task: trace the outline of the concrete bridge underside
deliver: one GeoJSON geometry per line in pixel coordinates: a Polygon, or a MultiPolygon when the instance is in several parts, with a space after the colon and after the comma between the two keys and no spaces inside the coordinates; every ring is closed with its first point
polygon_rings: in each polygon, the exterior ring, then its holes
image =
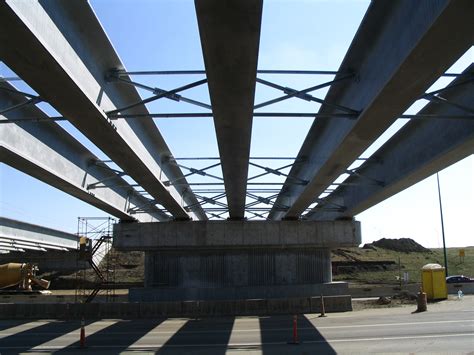
{"type": "MultiPolygon", "coordinates": [[[[372,1],[324,100],[317,99],[322,104],[280,191],[271,198],[257,197],[258,202],[267,205],[263,221],[246,221],[252,118],[262,114],[254,104],[263,0],[242,1],[196,0],[195,5],[205,67],[205,79],[168,92],[155,90],[152,97],[143,100],[88,2],[74,1],[0,1],[0,58],[40,95],[35,98],[18,92],[9,83],[0,83],[0,160],[117,217],[122,221],[115,229],[115,248],[122,250],[143,250],[146,254],[145,290],[131,292],[133,300],[270,298],[344,293],[344,284],[331,283],[330,248],[357,246],[361,240],[359,223],[353,220],[354,215],[474,152],[472,66],[466,69],[444,92],[427,95],[426,91],[474,42],[474,0],[372,1]],[[176,99],[178,91],[208,83],[210,103],[219,151],[225,202],[198,197],[150,116],[146,103],[159,98],[176,99]],[[369,146],[417,100],[422,97],[432,100],[399,133],[386,143],[339,187],[321,201],[319,197],[369,146]],[[36,106],[22,104],[27,100],[40,100],[47,102],[110,158],[120,170],[112,169],[72,137],[36,106]],[[220,203],[229,215],[229,221],[206,221],[217,216],[206,203],[220,203]],[[131,177],[137,184],[128,183],[123,176],[131,177]],[[140,194],[136,186],[144,190],[149,197],[140,194]],[[47,122],[34,122],[31,117],[47,122]]],[[[307,93],[284,88],[287,97],[306,98],[307,93]]],[[[204,170],[191,170],[193,174],[206,175],[204,170]]]]}

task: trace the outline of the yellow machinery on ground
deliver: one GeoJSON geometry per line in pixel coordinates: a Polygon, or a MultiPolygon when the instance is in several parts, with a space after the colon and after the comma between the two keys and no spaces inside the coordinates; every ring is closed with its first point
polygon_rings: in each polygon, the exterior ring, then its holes
{"type": "Polygon", "coordinates": [[[31,291],[32,287],[31,288],[32,283],[33,283],[45,289],[49,289],[50,282],[46,280],[37,278],[36,273],[38,270],[37,266],[32,264],[26,263],[10,263],[6,264],[0,265],[0,289],[1,289],[18,285],[19,290],[31,291]]]}

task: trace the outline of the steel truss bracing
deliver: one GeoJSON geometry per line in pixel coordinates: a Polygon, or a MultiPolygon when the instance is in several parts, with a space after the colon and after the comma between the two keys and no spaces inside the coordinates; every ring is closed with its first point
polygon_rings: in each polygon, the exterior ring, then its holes
{"type": "Polygon", "coordinates": [[[10,86],[6,84],[4,85],[0,85],[0,90],[8,93],[18,95],[23,97],[23,100],[21,102],[17,103],[5,108],[0,109],[0,115],[3,115],[11,111],[22,108],[22,107],[33,104],[36,104],[42,101],[43,101],[39,96],[26,93],[19,91],[14,88],[10,87],[10,86]]]}
{"type": "MultiPolygon", "coordinates": [[[[168,156],[165,163],[189,172],[173,180],[162,181],[165,186],[179,186],[184,179],[194,176],[211,178],[214,182],[204,182],[190,183],[184,180],[184,184],[191,187],[184,193],[192,194],[196,201],[192,204],[183,206],[186,211],[190,211],[197,205],[201,206],[209,218],[225,219],[228,214],[228,209],[225,199],[224,180],[219,170],[214,174],[207,171],[221,167],[220,157],[214,157],[176,158],[168,156]],[[217,161],[217,162],[197,169],[181,161],[217,161]],[[197,186],[220,186],[220,188],[199,190],[197,186]]],[[[267,218],[271,210],[286,211],[291,207],[280,202],[276,202],[280,192],[280,188],[270,188],[269,186],[281,187],[283,182],[278,183],[269,181],[252,182],[260,178],[271,175],[287,178],[285,185],[307,185],[309,181],[300,179],[282,172],[283,170],[292,168],[295,164],[306,164],[305,159],[292,157],[250,157],[248,165],[262,171],[247,178],[247,191],[246,196],[249,200],[244,207],[248,219],[267,218]],[[281,166],[270,167],[260,165],[259,161],[264,160],[268,162],[286,160],[292,162],[281,166]],[[252,190],[251,186],[260,186],[252,190]]],[[[169,212],[154,199],[149,197],[146,191],[140,188],[138,184],[128,183],[120,178],[128,175],[126,172],[108,167],[107,162],[94,158],[88,166],[95,166],[99,170],[109,171],[110,175],[86,185],[86,189],[90,191],[113,188],[135,188],[136,193],[143,196],[143,201],[135,206],[129,206],[128,211],[133,217],[155,211],[162,214],[160,220],[171,218],[169,212]]],[[[443,111],[426,113],[420,112],[414,115],[400,115],[400,118],[421,119],[471,119],[472,109],[440,95],[458,87],[462,90],[474,81],[471,72],[467,71],[458,75],[458,79],[448,87],[421,95],[419,99],[427,99],[434,102],[459,108],[455,113],[443,111]]],[[[366,185],[373,185],[384,186],[384,182],[359,173],[361,167],[344,171],[351,176],[357,176],[359,182],[348,182],[332,184],[324,191],[328,194],[334,193],[337,187],[343,187],[366,185]]],[[[319,198],[312,201],[318,203],[317,210],[332,213],[342,213],[347,210],[345,206],[319,198]]],[[[32,114],[41,118],[39,113],[23,113],[18,120],[11,117],[7,120],[0,121],[0,123],[29,121],[27,116],[32,114]]],[[[10,88],[9,94],[20,94],[23,94],[10,88]]],[[[14,108],[21,112],[23,105],[14,108]]],[[[366,160],[361,157],[355,160],[366,160]]],[[[370,161],[378,161],[375,157],[370,161]]],[[[49,119],[43,115],[44,119],[49,119]]]]}
{"type": "Polygon", "coordinates": [[[8,25],[8,33],[0,35],[0,57],[40,95],[19,92],[6,82],[19,79],[14,77],[0,79],[0,98],[9,97],[9,104],[0,101],[0,126],[4,132],[34,132],[29,145],[47,144],[50,153],[58,155],[62,146],[73,152],[60,158],[75,163],[80,154],[90,156],[87,165],[81,159],[80,170],[74,170],[76,180],[86,174],[94,178],[75,183],[59,169],[38,169],[44,163],[33,160],[28,150],[19,155],[14,144],[2,135],[2,160],[122,219],[242,219],[316,219],[350,217],[426,175],[465,155],[473,143],[461,131],[471,132],[474,115],[471,98],[465,96],[474,81],[472,68],[460,73],[442,73],[472,44],[473,30],[467,23],[474,3],[465,0],[436,2],[427,14],[408,0],[387,4],[375,0],[371,5],[343,62],[337,71],[303,70],[257,70],[262,4],[259,0],[244,2],[235,0],[226,5],[214,0],[196,2],[196,10],[206,70],[188,70],[126,71],[88,4],[80,2],[49,3],[45,5],[0,4],[0,20],[8,25]],[[426,169],[423,161],[413,163],[410,179],[400,176],[397,187],[385,177],[387,158],[378,153],[368,158],[359,158],[360,154],[396,119],[410,120],[406,127],[416,127],[421,133],[414,135],[411,130],[403,129],[396,140],[407,143],[426,132],[435,132],[443,127],[460,127],[440,146],[431,147],[439,162],[426,169]],[[262,117],[310,118],[315,120],[297,157],[250,157],[250,139],[253,120],[262,117]],[[174,158],[153,121],[162,118],[212,118],[216,129],[219,157],[174,158]],[[101,161],[61,130],[53,121],[68,120],[110,157],[112,161],[101,161]],[[194,112],[149,112],[146,105],[157,100],[170,100],[199,108],[194,112]],[[301,100],[316,105],[312,112],[274,112],[262,110],[287,100],[301,100]],[[189,83],[170,89],[142,82],[141,76],[189,76],[189,83]],[[303,88],[284,85],[288,75],[304,75],[315,80],[314,85],[303,88]],[[424,92],[439,76],[456,77],[455,81],[445,88],[429,92],[424,92]],[[278,91],[274,98],[255,102],[255,89],[257,85],[278,91]],[[204,86],[209,90],[210,102],[195,99],[185,91],[204,86]],[[45,64],[43,73],[32,72],[26,57],[40,57],[45,64]],[[428,100],[429,104],[417,114],[403,114],[415,100],[428,100]],[[44,101],[56,108],[60,115],[49,117],[34,105],[44,101]],[[403,27],[404,36],[399,36],[400,24],[409,14],[414,23],[403,27]],[[40,26],[45,26],[58,38],[45,38],[40,26]],[[329,87],[326,97],[318,97],[315,91],[329,87]],[[150,97],[140,98],[137,89],[151,93],[150,97]],[[349,168],[357,159],[365,162],[359,167],[349,168]],[[455,40],[447,37],[452,30],[459,34],[455,40]],[[365,193],[364,198],[352,196],[360,189],[365,193]],[[418,78],[415,85],[406,85],[414,75],[418,78]],[[342,174],[349,176],[343,181],[335,180],[342,174]],[[61,138],[51,139],[53,130],[61,138]],[[12,50],[16,45],[24,55],[12,50]],[[68,65],[72,61],[79,64],[73,68],[68,65]],[[235,48],[246,48],[236,54],[235,48]],[[93,92],[101,92],[99,99],[93,92]],[[384,67],[375,64],[384,61],[384,67]]]}
{"type": "MultiPolygon", "coordinates": [[[[370,6],[338,71],[345,72],[350,69],[356,74],[356,80],[337,83],[331,86],[325,98],[329,103],[341,105],[361,112],[356,120],[315,120],[297,156],[306,157],[308,162],[304,167],[295,166],[288,175],[311,181],[305,187],[285,185],[277,201],[290,205],[290,210],[283,212],[274,210],[270,214],[271,219],[295,219],[300,217],[305,211],[347,168],[357,158],[418,98],[472,45],[474,30],[470,25],[469,15],[474,9],[474,3],[469,1],[441,1],[431,5],[429,13],[416,2],[404,1],[389,2],[373,1],[370,6]],[[459,34],[455,41],[450,41],[453,31],[459,34]],[[406,17],[411,19],[409,23],[405,23],[406,17]]],[[[336,112],[335,108],[323,104],[318,113],[329,114],[336,112]]]]}
{"type": "MultiPolygon", "coordinates": [[[[306,90],[298,90],[281,86],[262,79],[257,78],[256,83],[276,88],[280,90],[288,93],[288,95],[282,96],[281,99],[286,99],[294,97],[307,101],[312,101],[323,104],[328,107],[332,107],[344,112],[334,113],[330,114],[314,112],[260,112],[254,111],[253,118],[263,117],[326,118],[346,118],[353,119],[357,118],[360,112],[347,107],[328,102],[305,93],[306,90]],[[298,92],[303,92],[303,94],[297,95],[290,95],[298,92]]],[[[441,102],[455,106],[470,114],[471,115],[461,114],[454,115],[440,114],[402,114],[397,117],[401,119],[467,119],[474,118],[474,111],[466,107],[461,107],[457,104],[445,99],[440,95],[445,89],[440,89],[432,92],[428,92],[420,96],[419,99],[441,102]]],[[[168,118],[213,118],[212,112],[190,112],[182,113],[176,112],[164,113],[130,114],[109,112],[108,116],[111,120],[126,119],[128,120],[135,119],[168,118]]],[[[175,94],[176,90],[181,91],[180,89],[166,91],[162,89],[155,88],[129,80],[125,80],[120,78],[116,80],[124,81],[138,88],[145,88],[149,91],[160,93],[159,97],[156,95],[138,102],[136,104],[146,104],[150,98],[154,100],[165,98],[176,101],[190,103],[205,108],[210,109],[212,105],[188,98],[184,98],[180,95],[175,94]],[[166,95],[163,93],[172,93],[166,95]]],[[[0,86],[0,90],[8,91],[31,98],[31,100],[6,108],[2,112],[12,111],[25,105],[34,104],[45,101],[38,96],[29,94],[15,90],[11,90],[0,86]]],[[[68,119],[62,116],[52,117],[31,116],[23,117],[16,119],[12,119],[0,123],[10,123],[20,121],[34,121],[38,122],[47,121],[62,121],[68,119]]],[[[473,76],[468,73],[460,74],[446,73],[442,76],[453,77],[463,77],[456,86],[462,86],[468,84],[474,80],[473,76]]],[[[205,73],[203,71],[168,71],[166,75],[182,75],[189,72],[205,73]]],[[[280,73],[302,74],[307,71],[291,71],[276,71],[280,73]]],[[[332,72],[312,71],[312,75],[323,73],[326,75],[338,72],[332,72]]],[[[270,70],[262,70],[258,72],[274,72],[270,70]]],[[[110,73],[107,80],[112,81],[110,73]]],[[[345,79],[353,77],[353,75],[348,75],[345,79]]],[[[165,161],[171,162],[170,158],[165,161]]],[[[3,81],[8,82],[5,77],[3,81]]],[[[272,104],[279,102],[275,100],[272,104]]],[[[122,108],[120,112],[127,109],[122,108]]],[[[140,73],[149,73],[147,72],[137,72],[140,73]]],[[[326,87],[324,84],[321,88],[326,87]]]]}
{"type": "MultiPolygon", "coordinates": [[[[358,174],[353,174],[345,180],[346,184],[335,189],[330,195],[319,201],[318,205],[306,214],[305,218],[322,220],[353,216],[423,179],[443,168],[474,153],[474,120],[464,120],[439,121],[431,120],[414,120],[408,123],[361,165],[357,168],[358,174]],[[336,211],[326,211],[325,207],[335,203],[341,204],[341,209],[336,211]],[[371,181],[377,181],[379,184],[372,184],[371,181]]],[[[443,100],[432,100],[419,113],[442,114],[460,114],[470,112],[474,107],[474,81],[466,82],[465,78],[474,75],[474,64],[471,64],[463,73],[450,84],[437,92],[443,92],[443,100]]]]}
{"type": "MultiPolygon", "coordinates": [[[[47,117],[45,113],[34,105],[19,107],[1,116],[0,122],[8,122],[12,119],[18,118],[17,122],[2,127],[0,134],[0,160],[5,163],[99,208],[123,220],[137,220],[142,221],[167,220],[171,217],[153,206],[149,206],[147,213],[141,214],[133,213],[133,207],[145,205],[148,201],[144,198],[122,178],[123,174],[112,171],[94,155],[55,122],[46,122],[39,124],[31,122],[23,122],[22,117],[32,114],[38,116],[47,117]]],[[[8,91],[0,90],[0,107],[13,105],[18,101],[22,101],[24,97],[14,92],[14,87],[6,83],[0,83],[0,88],[8,88],[8,91]]]]}
{"type": "MultiPolygon", "coordinates": [[[[193,196],[182,197],[183,187],[178,190],[173,187],[165,187],[159,179],[164,175],[171,178],[181,176],[180,169],[160,163],[162,158],[171,154],[156,126],[151,122],[111,122],[105,113],[131,105],[141,100],[138,93],[133,87],[126,85],[117,85],[107,82],[103,75],[112,67],[124,67],[119,59],[89,4],[85,2],[50,2],[46,4],[13,2],[0,4],[0,19],[9,31],[2,31],[0,38],[0,58],[22,78],[61,114],[73,124],[137,182],[178,219],[206,219],[204,212],[198,208],[189,213],[183,209],[182,200],[193,196]],[[42,64],[42,71],[31,70],[30,58],[37,58],[42,64]]],[[[139,114],[147,113],[145,105],[138,105],[130,111],[139,114]]]]}

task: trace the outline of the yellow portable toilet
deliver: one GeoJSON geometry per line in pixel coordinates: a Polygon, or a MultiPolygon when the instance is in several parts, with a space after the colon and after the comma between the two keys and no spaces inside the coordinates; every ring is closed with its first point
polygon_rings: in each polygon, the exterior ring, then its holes
{"type": "Polygon", "coordinates": [[[427,300],[432,300],[447,299],[447,288],[445,272],[445,268],[438,264],[427,264],[422,267],[422,286],[423,290],[427,295],[427,300]]]}

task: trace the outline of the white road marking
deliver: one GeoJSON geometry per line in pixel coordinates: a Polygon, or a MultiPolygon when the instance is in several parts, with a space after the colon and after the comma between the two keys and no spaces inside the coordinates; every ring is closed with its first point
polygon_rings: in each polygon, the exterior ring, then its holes
{"type": "MultiPolygon", "coordinates": [[[[313,327],[298,327],[298,330],[311,330],[315,328],[319,330],[328,329],[345,329],[352,328],[375,327],[396,326],[400,326],[438,324],[474,323],[474,320],[449,320],[447,321],[437,321],[417,322],[395,323],[384,323],[370,324],[348,325],[322,326],[316,325],[313,327]]],[[[184,331],[181,333],[192,334],[210,334],[214,333],[227,332],[227,330],[197,330],[193,331],[184,331]]],[[[239,332],[243,333],[260,331],[260,327],[257,328],[233,329],[232,332],[239,332]]],[[[174,334],[176,331],[157,330],[155,329],[147,334],[174,334]]],[[[137,331],[130,331],[128,332],[112,332],[108,335],[118,335],[137,334],[142,333],[137,331]]],[[[286,331],[292,328],[290,324],[288,327],[267,329],[265,330],[266,332],[279,331],[286,331]]],[[[41,334],[49,335],[64,334],[60,332],[41,332],[41,334]]],[[[5,335],[0,332],[4,336],[12,335],[16,333],[5,333],[5,335]]],[[[100,322],[96,323],[100,325],[100,322]]]]}
{"type": "Polygon", "coordinates": [[[250,332],[255,332],[258,337],[257,342],[261,343],[262,339],[261,338],[261,334],[260,323],[259,318],[244,319],[236,318],[234,322],[231,334],[229,339],[229,343],[233,343],[238,337],[238,333],[247,332],[252,331],[250,332]],[[250,330],[249,327],[253,327],[250,330]]]}
{"type": "Polygon", "coordinates": [[[438,324],[461,323],[473,323],[474,325],[474,320],[449,320],[447,321],[435,321],[417,322],[395,323],[389,323],[367,324],[354,325],[336,326],[317,326],[317,329],[332,329],[349,328],[372,327],[395,326],[421,325],[434,324],[438,324]]]}
{"type": "MultiPolygon", "coordinates": [[[[229,348],[236,347],[258,347],[264,345],[286,345],[288,342],[267,342],[263,343],[253,342],[249,342],[245,343],[231,343],[225,344],[223,343],[219,344],[215,343],[205,344],[184,344],[178,345],[166,344],[149,344],[133,345],[128,348],[128,350],[139,350],[156,349],[164,347],[169,348],[209,347],[221,347],[225,346],[229,348]]],[[[474,333],[460,333],[456,334],[431,335],[413,336],[378,337],[370,338],[358,338],[336,339],[331,339],[308,341],[304,341],[303,344],[329,343],[344,342],[367,342],[371,341],[396,340],[421,339],[432,338],[441,338],[464,337],[472,337],[474,333]]],[[[63,346],[39,346],[34,349],[44,351],[62,349],[63,346]]],[[[123,348],[119,345],[96,345],[88,348],[91,349],[97,348],[106,349],[123,348]]],[[[3,349],[23,349],[26,347],[16,346],[9,347],[3,347],[3,349]]]]}
{"type": "MultiPolygon", "coordinates": [[[[62,343],[61,348],[65,348],[70,346],[80,340],[80,326],[78,323],[78,327],[74,330],[49,341],[34,347],[30,350],[39,350],[53,346],[53,344],[58,342],[62,343]]],[[[100,324],[96,324],[97,322],[89,324],[85,327],[86,343],[87,345],[87,336],[93,335],[93,334],[102,330],[116,323],[118,321],[113,321],[105,322],[101,321],[100,324]]]]}
{"type": "Polygon", "coordinates": [[[20,333],[26,331],[28,331],[34,328],[42,326],[51,322],[47,321],[32,321],[34,322],[25,323],[0,331],[0,339],[4,338],[11,335],[20,333]]]}
{"type": "Polygon", "coordinates": [[[158,325],[139,339],[133,344],[128,347],[127,350],[143,346],[141,342],[148,342],[157,334],[162,334],[162,335],[166,334],[166,336],[160,339],[162,343],[166,343],[173,335],[179,332],[182,327],[186,324],[188,320],[183,319],[178,321],[171,322],[166,320],[158,325]],[[174,329],[171,331],[163,331],[162,328],[168,328],[171,327],[174,329]]]}
{"type": "MultiPolygon", "coordinates": [[[[434,335],[429,335],[407,336],[386,337],[366,338],[340,339],[333,339],[335,340],[328,339],[327,342],[351,342],[369,341],[392,340],[404,340],[413,339],[436,338],[460,337],[467,336],[471,337],[474,335],[474,331],[470,333],[446,334],[438,335],[440,334],[434,335]]],[[[326,342],[321,340],[319,341],[308,341],[308,343],[326,342]]]]}

